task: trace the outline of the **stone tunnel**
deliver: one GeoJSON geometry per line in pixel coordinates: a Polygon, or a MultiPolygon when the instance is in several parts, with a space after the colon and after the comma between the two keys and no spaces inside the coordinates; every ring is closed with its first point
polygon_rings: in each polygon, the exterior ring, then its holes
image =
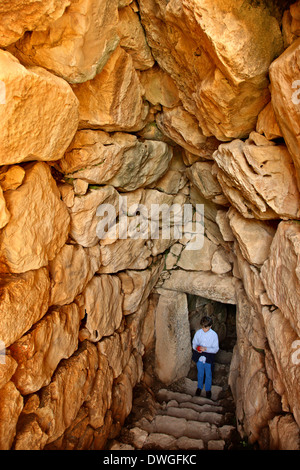
{"type": "Polygon", "coordinates": [[[0,450],[84,450],[129,449],[234,449],[242,442],[257,450],[300,450],[300,400],[299,378],[300,292],[298,257],[300,253],[300,155],[299,151],[300,101],[300,2],[263,0],[42,0],[33,2],[14,0],[0,3],[0,109],[2,134],[0,150],[0,450]],[[191,340],[204,313],[210,315],[221,342],[214,374],[212,401],[195,395],[197,376],[191,357],[191,340]]]}

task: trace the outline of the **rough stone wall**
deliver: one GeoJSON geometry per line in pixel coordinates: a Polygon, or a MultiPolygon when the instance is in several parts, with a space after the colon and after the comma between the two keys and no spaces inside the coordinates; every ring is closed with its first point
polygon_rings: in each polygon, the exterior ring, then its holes
{"type": "MultiPolygon", "coordinates": [[[[142,379],[151,384],[151,372],[167,383],[184,375],[190,366],[190,343],[186,295],[192,294],[237,306],[237,339],[230,374],[230,385],[237,405],[237,421],[241,435],[267,449],[299,449],[299,305],[300,294],[298,261],[300,249],[299,174],[300,77],[299,70],[300,2],[293,4],[283,12],[270,2],[219,0],[88,0],[10,2],[9,8],[0,5],[0,105],[1,125],[0,170],[0,262],[1,291],[0,316],[0,449],[101,449],[118,434],[132,407],[132,389],[142,379]],[[199,222],[195,212],[186,220],[184,234],[153,238],[146,226],[141,237],[122,237],[124,222],[135,233],[142,229],[138,203],[149,212],[153,204],[205,206],[204,218],[199,222]],[[115,209],[116,219],[106,220],[110,230],[101,240],[97,231],[102,217],[97,208],[108,203],[115,209]],[[188,248],[201,228],[205,231],[203,247],[196,251],[188,248]],[[143,361],[154,352],[152,368],[144,370],[143,361]]],[[[154,221],[162,234],[159,216],[154,221]]]]}

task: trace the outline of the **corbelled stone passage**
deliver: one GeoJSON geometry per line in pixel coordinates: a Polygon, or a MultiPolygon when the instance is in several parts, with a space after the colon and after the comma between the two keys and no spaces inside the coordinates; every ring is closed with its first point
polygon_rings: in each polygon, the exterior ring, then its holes
{"type": "Polygon", "coordinates": [[[236,343],[236,305],[224,304],[207,299],[174,291],[172,297],[164,295],[159,298],[160,308],[156,309],[156,322],[155,372],[150,370],[152,363],[144,363],[146,375],[156,375],[157,381],[151,383],[151,389],[144,380],[134,390],[132,411],[126,420],[119,436],[107,443],[107,448],[114,451],[119,450],[233,450],[249,448],[255,449],[257,444],[250,446],[240,438],[236,424],[234,400],[229,385],[228,380],[233,350],[236,343]],[[218,333],[220,349],[216,355],[213,368],[212,395],[211,399],[207,398],[204,390],[200,396],[195,396],[197,385],[197,366],[191,359],[191,340],[200,326],[200,320],[205,315],[209,315],[213,321],[213,328],[218,333]],[[163,344],[167,341],[168,349],[163,344]]]}
{"type": "MultiPolygon", "coordinates": [[[[213,379],[213,383],[220,386],[223,386],[225,391],[229,389],[228,382],[228,378],[234,346],[236,345],[236,305],[224,304],[199,297],[192,296],[189,300],[189,318],[191,334],[191,339],[200,327],[200,319],[205,315],[211,316],[213,323],[212,329],[217,332],[219,341],[219,350],[216,356],[215,360],[213,379]]],[[[197,380],[197,371],[195,363],[193,361],[188,376],[190,379],[197,380]]]]}
{"type": "Polygon", "coordinates": [[[300,130],[300,2],[263,0],[41,0],[14,0],[0,4],[0,114],[1,118],[0,183],[0,450],[98,450],[127,445],[136,449],[162,447],[166,449],[232,449],[242,441],[257,449],[300,449],[300,311],[299,257],[300,253],[300,130]],[[211,308],[224,345],[215,369],[212,400],[194,396],[196,385],[191,362],[191,339],[199,311],[211,308]]]}

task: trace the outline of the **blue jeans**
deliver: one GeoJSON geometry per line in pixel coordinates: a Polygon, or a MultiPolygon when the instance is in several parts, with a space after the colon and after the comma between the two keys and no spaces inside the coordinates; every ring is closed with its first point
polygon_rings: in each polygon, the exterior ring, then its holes
{"type": "Polygon", "coordinates": [[[206,392],[211,390],[212,382],[212,371],[211,364],[205,363],[198,361],[197,364],[198,376],[197,374],[198,382],[198,388],[201,389],[203,388],[204,376],[204,372],[205,374],[205,388],[206,392]]]}

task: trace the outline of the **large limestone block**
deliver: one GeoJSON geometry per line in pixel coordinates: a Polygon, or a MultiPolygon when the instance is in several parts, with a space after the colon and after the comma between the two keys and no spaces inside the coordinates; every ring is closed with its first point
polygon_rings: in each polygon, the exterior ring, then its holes
{"type": "Polygon", "coordinates": [[[242,283],[237,283],[236,290],[237,307],[236,310],[236,328],[238,337],[246,337],[253,347],[260,350],[264,350],[266,347],[267,341],[263,318],[261,313],[257,311],[251,303],[249,299],[246,294],[245,290],[242,283]]]}
{"type": "Polygon", "coordinates": [[[123,207],[124,199],[122,199],[122,204],[120,207],[119,219],[117,223],[111,226],[107,233],[101,234],[100,247],[101,245],[101,265],[98,271],[100,273],[114,273],[128,269],[140,270],[146,269],[151,262],[151,248],[149,240],[149,226],[148,218],[144,217],[145,208],[140,210],[144,212],[140,215],[135,215],[131,214],[131,207],[133,207],[134,211],[139,210],[142,191],[138,190],[126,194],[126,199],[128,194],[129,198],[123,207]],[[131,205],[132,200],[135,205],[131,205]]]}
{"type": "Polygon", "coordinates": [[[80,127],[83,128],[103,129],[109,132],[118,131],[136,131],[144,127],[146,118],[148,113],[148,105],[144,104],[143,99],[144,91],[139,81],[138,75],[134,68],[131,56],[124,51],[121,47],[118,47],[111,56],[100,73],[96,75],[94,79],[81,84],[73,85],[73,90],[79,101],[79,109],[80,127]]]}
{"type": "Polygon", "coordinates": [[[124,191],[133,191],[138,188],[144,186],[148,186],[152,184],[165,174],[168,168],[169,163],[173,155],[173,150],[167,143],[148,140],[144,142],[138,140],[135,136],[125,133],[117,133],[110,135],[102,131],[80,130],[76,135],[64,158],[59,162],[58,167],[65,173],[67,178],[78,178],[90,184],[108,184],[124,191]]]}
{"type": "Polygon", "coordinates": [[[256,127],[256,131],[261,134],[264,134],[267,139],[270,140],[282,137],[282,134],[276,119],[273,107],[272,102],[269,102],[265,108],[259,114],[256,127]]]}
{"type": "Polygon", "coordinates": [[[0,450],[10,450],[14,439],[16,434],[16,430],[18,419],[23,407],[23,399],[20,393],[16,388],[13,382],[8,382],[5,386],[0,389],[0,450]]]}
{"type": "Polygon", "coordinates": [[[144,142],[137,141],[135,147],[125,152],[123,158],[122,166],[119,171],[108,183],[120,190],[133,191],[138,188],[148,186],[155,182],[166,173],[170,161],[173,155],[172,148],[164,142],[147,140],[144,142]]]}
{"type": "Polygon", "coordinates": [[[74,300],[77,295],[81,293],[84,288],[99,268],[101,263],[100,258],[100,246],[98,245],[91,248],[84,248],[79,245],[70,245],[66,244],[53,260],[49,264],[49,272],[51,280],[50,301],[50,305],[64,305],[69,304],[74,300]]]}
{"type": "Polygon", "coordinates": [[[31,395],[24,408],[20,418],[18,431],[15,441],[15,450],[29,450],[42,449],[46,444],[54,441],[63,434],[66,429],[72,424],[85,400],[89,395],[92,389],[98,367],[98,357],[96,348],[92,343],[84,342],[71,358],[62,361],[56,371],[50,384],[42,388],[39,394],[35,394],[31,395]]]}
{"type": "Polygon", "coordinates": [[[266,289],[260,275],[260,267],[255,266],[249,263],[243,256],[239,246],[236,242],[234,245],[234,250],[236,257],[235,259],[236,263],[237,276],[241,279],[248,298],[253,307],[256,311],[261,313],[262,305],[271,305],[272,301],[268,297],[266,293],[266,289]]]}
{"type": "Polygon", "coordinates": [[[204,236],[203,248],[195,250],[188,250],[189,245],[184,248],[176,265],[187,271],[210,271],[212,267],[212,258],[218,247],[218,246],[206,237],[204,236]]]}
{"type": "Polygon", "coordinates": [[[127,416],[128,416],[132,409],[133,397],[133,388],[136,384],[137,380],[137,364],[133,355],[132,355],[128,363],[123,372],[117,379],[114,383],[112,399],[112,404],[111,408],[113,420],[114,420],[113,437],[115,437],[119,434],[127,416]]]}
{"type": "Polygon", "coordinates": [[[0,246],[1,252],[0,259],[1,271],[20,273],[45,266],[55,257],[65,243],[68,236],[70,219],[66,206],[61,200],[59,191],[51,174],[49,166],[43,162],[29,164],[25,167],[26,175],[23,183],[18,189],[5,192],[5,196],[7,207],[11,215],[9,222],[3,229],[0,236],[0,246]]]}
{"type": "Polygon", "coordinates": [[[18,365],[11,355],[9,350],[4,349],[2,344],[1,348],[2,350],[0,354],[1,359],[0,364],[0,389],[6,384],[9,382],[15,371],[18,365]]]}
{"type": "Polygon", "coordinates": [[[202,152],[201,151],[207,139],[203,134],[200,128],[197,120],[193,115],[188,112],[181,106],[178,106],[170,109],[163,107],[163,111],[157,115],[156,120],[159,129],[172,140],[187,150],[194,154],[201,156],[202,152]]]}
{"type": "Polygon", "coordinates": [[[300,27],[299,6],[299,2],[297,1],[291,4],[289,10],[285,10],[283,17],[282,23],[283,35],[286,49],[294,41],[300,36],[300,27]]]}
{"type": "Polygon", "coordinates": [[[235,285],[235,280],[232,276],[226,275],[218,275],[210,272],[198,271],[185,271],[183,269],[172,271],[169,279],[165,280],[162,288],[169,290],[173,290],[203,297],[223,303],[236,304],[235,285]]]}
{"type": "Polygon", "coordinates": [[[299,427],[300,419],[299,407],[300,399],[299,384],[300,380],[299,357],[299,343],[298,336],[285,318],[282,312],[278,309],[271,311],[268,307],[263,307],[263,315],[268,342],[275,361],[277,369],[284,385],[289,407],[299,427]]]}
{"type": "MultiPolygon", "coordinates": [[[[93,438],[92,449],[95,450],[103,450],[107,444],[110,434],[113,423],[112,420],[112,414],[109,410],[106,414],[105,419],[104,425],[93,432],[93,438]]],[[[91,449],[91,446],[88,448],[91,449]]]]}
{"type": "Polygon", "coordinates": [[[83,301],[80,307],[82,319],[84,317],[84,326],[80,333],[80,338],[95,342],[99,341],[102,337],[112,335],[116,329],[120,326],[122,319],[122,305],[123,297],[121,291],[121,282],[117,276],[103,275],[93,277],[82,293],[83,301]]]}
{"type": "Polygon", "coordinates": [[[107,359],[114,378],[116,378],[120,376],[129,360],[132,348],[132,343],[131,334],[128,328],[121,333],[114,333],[114,334],[104,338],[97,343],[97,347],[101,355],[103,355],[107,359]]]}
{"type": "Polygon", "coordinates": [[[262,267],[261,272],[261,277],[265,286],[268,295],[272,302],[280,309],[282,313],[288,320],[300,337],[299,303],[300,293],[299,264],[300,242],[300,227],[299,223],[290,221],[291,222],[281,222],[279,225],[271,246],[270,255],[262,267]]]}
{"type": "Polygon", "coordinates": [[[66,7],[70,5],[71,0],[50,0],[44,1],[45,0],[32,1],[24,0],[20,2],[19,0],[13,0],[9,2],[2,2],[0,9],[0,25],[0,37],[1,35],[0,47],[5,47],[12,43],[17,41],[26,31],[41,30],[45,30],[50,23],[58,18],[63,14],[66,7]]]}
{"type": "Polygon", "coordinates": [[[145,90],[145,96],[146,100],[150,102],[153,106],[161,105],[167,108],[171,108],[180,105],[179,92],[174,81],[171,76],[166,73],[156,64],[150,69],[140,73],[140,79],[141,83],[145,90]]]}
{"type": "Polygon", "coordinates": [[[156,182],[149,187],[154,187],[158,190],[164,192],[168,194],[176,195],[185,187],[187,182],[187,178],[185,172],[177,170],[170,169],[156,182]]]}
{"type": "Polygon", "coordinates": [[[282,411],[286,412],[290,412],[290,408],[288,404],[286,393],[286,389],[279,371],[276,364],[274,357],[269,346],[265,350],[265,364],[268,377],[272,382],[273,387],[276,393],[277,393],[281,400],[282,411]]]}
{"type": "Polygon", "coordinates": [[[154,64],[154,60],[152,56],[151,50],[148,45],[146,40],[144,31],[140,21],[138,13],[130,6],[128,6],[119,10],[119,21],[117,30],[120,37],[120,46],[129,54],[130,54],[133,60],[134,67],[139,70],[145,70],[151,68],[154,64]]]}
{"type": "Polygon", "coordinates": [[[299,62],[298,62],[300,43],[300,37],[278,57],[272,64],[270,68],[270,73],[272,100],[272,105],[274,109],[276,119],[294,162],[296,170],[298,185],[300,185],[300,162],[299,139],[300,130],[299,87],[299,62]]]}
{"type": "MultiPolygon", "coordinates": [[[[192,211],[185,210],[184,206],[187,201],[187,196],[181,191],[175,196],[164,193],[155,189],[145,189],[139,202],[139,209],[140,215],[133,217],[136,213],[135,206],[132,204],[132,209],[128,212],[129,216],[128,223],[128,234],[136,243],[137,249],[142,240],[147,241],[144,249],[145,255],[152,254],[154,257],[164,252],[176,241],[181,238],[185,228],[188,236],[196,231],[186,221],[192,211]],[[189,225],[188,229],[185,225],[189,225]]],[[[137,267],[131,269],[143,269],[147,266],[137,267]]],[[[192,209],[191,204],[187,209],[192,209]]],[[[131,208],[130,202],[127,207],[131,208]]]]}
{"type": "Polygon", "coordinates": [[[146,242],[143,238],[128,238],[126,239],[117,239],[114,243],[101,245],[101,261],[102,263],[98,271],[100,273],[116,273],[128,269],[139,270],[143,270],[147,268],[151,262],[151,251],[146,242]]]}
{"type": "Polygon", "coordinates": [[[222,189],[215,175],[213,175],[212,171],[214,163],[212,162],[197,162],[187,169],[187,175],[189,179],[203,196],[204,198],[212,201],[217,204],[221,203],[220,200],[222,196],[222,189]]]}
{"type": "Polygon", "coordinates": [[[213,3],[209,0],[191,0],[162,2],[158,0],[143,0],[139,3],[142,23],[145,28],[148,42],[155,58],[163,70],[169,73],[179,88],[181,99],[186,110],[196,116],[205,135],[215,135],[220,141],[247,136],[255,127],[258,113],[267,103],[269,98],[267,74],[270,63],[281,52],[283,47],[280,29],[277,21],[264,6],[247,1],[218,0],[213,3]]]}
{"type": "Polygon", "coordinates": [[[273,238],[276,232],[276,228],[271,225],[267,222],[253,219],[245,219],[238,211],[232,208],[228,212],[228,217],[231,229],[239,244],[242,253],[245,259],[251,264],[258,265],[262,265],[268,257],[273,238]]]}
{"type": "Polygon", "coordinates": [[[125,152],[130,149],[134,148],[137,143],[137,139],[134,135],[119,132],[111,134],[100,130],[83,129],[78,131],[75,135],[63,158],[56,164],[57,169],[64,174],[71,178],[79,178],[84,179],[90,183],[99,184],[103,184],[111,179],[120,169],[122,165],[125,152]]]}
{"type": "Polygon", "coordinates": [[[0,79],[5,86],[5,103],[0,105],[1,129],[0,165],[36,160],[43,161],[53,161],[62,158],[64,152],[70,143],[77,129],[79,120],[78,111],[78,101],[71,88],[64,80],[39,67],[32,67],[27,69],[12,55],[5,51],[0,51],[0,79]]]}
{"type": "Polygon", "coordinates": [[[205,218],[215,223],[218,210],[220,210],[222,207],[204,198],[203,196],[193,184],[191,184],[190,187],[190,196],[189,198],[192,205],[196,208],[196,204],[200,204],[204,205],[204,210],[205,218]]]}
{"type": "Polygon", "coordinates": [[[227,144],[221,144],[213,156],[217,166],[216,171],[217,177],[225,195],[234,207],[246,218],[272,219],[281,218],[299,218],[299,206],[300,198],[296,181],[293,162],[287,148],[283,145],[269,145],[268,140],[266,145],[254,145],[252,140],[247,143],[240,140],[235,140],[227,144]]]}
{"type": "Polygon", "coordinates": [[[24,179],[25,175],[25,170],[21,166],[17,165],[10,166],[6,165],[1,168],[0,173],[0,182],[2,190],[5,191],[12,189],[17,189],[22,183],[24,179]]]}
{"type": "MultiPolygon", "coordinates": [[[[98,368],[91,392],[87,397],[85,401],[85,406],[88,411],[89,422],[89,426],[95,429],[100,428],[104,425],[107,411],[111,408],[112,403],[112,399],[113,379],[114,381],[113,373],[110,367],[108,359],[104,355],[99,355],[99,368],[98,368]]],[[[87,449],[91,449],[88,445],[87,449]]]]}
{"type": "Polygon", "coordinates": [[[135,312],[139,307],[148,297],[153,287],[154,287],[163,268],[163,259],[160,263],[154,264],[146,270],[141,271],[127,270],[118,274],[122,284],[122,292],[124,293],[123,308],[124,314],[130,314],[135,312]]]}
{"type": "Polygon", "coordinates": [[[12,51],[25,65],[38,65],[47,69],[71,83],[80,83],[94,78],[96,74],[100,72],[119,43],[119,37],[117,33],[118,15],[118,0],[73,0],[62,16],[42,31],[34,31],[25,35],[15,46],[12,51]]]}
{"type": "Polygon", "coordinates": [[[186,293],[170,291],[160,291],[164,293],[160,296],[156,310],[156,325],[155,330],[156,334],[155,353],[155,371],[160,381],[164,383],[169,384],[187,375],[190,367],[191,353],[191,341],[188,314],[187,298],[186,293]]]}
{"type": "MultiPolygon", "coordinates": [[[[94,247],[99,241],[98,233],[97,229],[98,223],[102,220],[100,214],[98,217],[98,207],[105,204],[110,204],[115,211],[113,215],[117,215],[119,208],[119,196],[116,190],[111,186],[100,187],[96,189],[92,189],[85,195],[75,197],[74,204],[69,209],[70,217],[71,221],[70,226],[70,235],[78,244],[84,247],[94,247]]],[[[116,222],[114,220],[109,223],[116,222]]]]}
{"type": "MultiPolygon", "coordinates": [[[[46,446],[46,450],[86,450],[91,448],[93,441],[93,435],[94,431],[92,427],[89,427],[89,420],[88,411],[85,407],[81,407],[76,417],[66,431],[57,439],[53,442],[46,446]]],[[[46,435],[45,437],[46,441],[47,439],[46,435]]],[[[36,439],[37,435],[34,436],[36,439]]]]}
{"type": "Polygon", "coordinates": [[[216,216],[216,222],[219,228],[223,238],[225,242],[233,242],[234,240],[234,236],[228,220],[228,211],[222,210],[218,210],[216,216]]]}
{"type": "Polygon", "coordinates": [[[48,308],[50,283],[48,272],[46,268],[39,268],[41,269],[31,271],[18,275],[1,274],[1,292],[0,315],[0,340],[4,342],[5,346],[7,347],[23,335],[27,331],[39,320],[44,316],[48,308]]]}
{"type": "Polygon", "coordinates": [[[298,426],[291,414],[287,414],[285,415],[280,415],[275,417],[271,420],[269,424],[270,434],[270,450],[300,450],[300,431],[298,426]]]}
{"type": "Polygon", "coordinates": [[[18,362],[18,367],[12,379],[19,391],[24,395],[35,392],[50,382],[52,375],[60,361],[65,358],[69,358],[77,348],[78,344],[78,337],[80,320],[79,309],[77,305],[73,303],[51,311],[46,315],[27,333],[13,344],[10,349],[13,357],[18,362]]]}
{"type": "Polygon", "coordinates": [[[146,354],[152,351],[155,343],[155,314],[157,303],[158,303],[159,295],[154,293],[149,296],[147,301],[148,307],[147,311],[143,317],[142,332],[139,338],[144,348],[144,353],[146,354]]]}
{"type": "Polygon", "coordinates": [[[229,253],[224,250],[226,249],[220,248],[213,254],[211,262],[211,269],[213,273],[218,274],[224,274],[229,272],[232,270],[231,257],[229,253]]]}
{"type": "Polygon", "coordinates": [[[234,395],[236,404],[236,415],[240,434],[248,438],[248,442],[252,444],[257,441],[264,443],[263,437],[260,432],[276,414],[280,412],[280,403],[274,406],[271,400],[272,397],[270,393],[271,387],[266,372],[264,361],[264,355],[260,352],[251,347],[246,337],[238,341],[238,347],[235,348],[233,360],[231,366],[229,380],[229,384],[234,395]]]}
{"type": "Polygon", "coordinates": [[[0,228],[3,228],[8,222],[10,218],[10,214],[7,208],[5,199],[3,195],[3,191],[0,185],[0,228]]]}
{"type": "Polygon", "coordinates": [[[188,179],[186,175],[186,167],[183,161],[184,150],[179,147],[173,148],[173,156],[170,161],[168,169],[166,173],[157,181],[153,184],[148,187],[154,188],[165,193],[174,195],[178,194],[182,189],[184,192],[188,183],[188,179]]]}
{"type": "MultiPolygon", "coordinates": [[[[126,323],[127,327],[130,332],[130,334],[132,341],[132,346],[135,351],[142,356],[144,357],[145,349],[142,338],[144,326],[145,326],[145,320],[147,315],[148,307],[148,299],[146,299],[139,307],[137,311],[132,315],[128,316],[126,319],[126,323]]],[[[154,329],[154,324],[152,326],[154,329]]]]}

